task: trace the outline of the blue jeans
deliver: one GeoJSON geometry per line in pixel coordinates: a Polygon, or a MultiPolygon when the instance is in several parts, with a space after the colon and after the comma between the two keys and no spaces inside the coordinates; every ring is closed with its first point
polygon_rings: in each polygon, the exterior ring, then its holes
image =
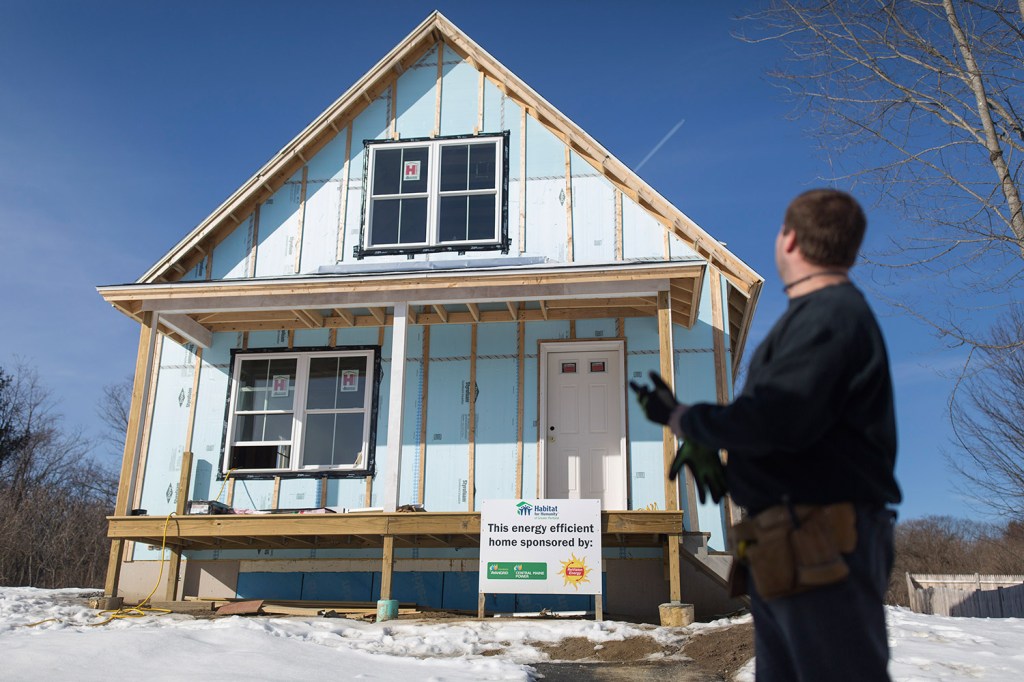
{"type": "Polygon", "coordinates": [[[751,580],[750,593],[755,632],[756,678],[758,682],[792,682],[843,681],[870,682],[890,679],[887,672],[889,653],[883,604],[893,563],[893,527],[896,513],[880,507],[857,507],[857,544],[853,554],[845,555],[851,574],[841,583],[767,601],[759,597],[751,580]]]}

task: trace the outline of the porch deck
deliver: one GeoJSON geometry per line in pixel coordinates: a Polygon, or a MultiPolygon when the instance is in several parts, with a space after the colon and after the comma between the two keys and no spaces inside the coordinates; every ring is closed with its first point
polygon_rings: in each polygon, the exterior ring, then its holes
{"type": "MultiPolygon", "coordinates": [[[[132,541],[158,546],[162,544],[177,550],[284,548],[329,548],[358,549],[384,547],[387,538],[392,538],[396,547],[477,547],[480,540],[480,512],[372,512],[368,513],[327,514],[194,515],[166,516],[110,516],[108,535],[112,540],[132,541]]],[[[658,546],[672,536],[701,535],[701,533],[683,531],[683,511],[601,511],[602,542],[604,546],[658,546]]]]}
{"type": "MultiPolygon", "coordinates": [[[[166,579],[166,600],[178,599],[179,574],[183,550],[193,549],[326,548],[343,549],[381,548],[382,599],[390,599],[394,564],[394,549],[405,547],[478,547],[480,542],[480,512],[372,512],[368,513],[317,514],[283,513],[247,515],[109,516],[108,536],[118,548],[127,540],[170,548],[171,560],[166,579]]],[[[701,536],[707,533],[683,531],[683,511],[601,511],[602,544],[606,547],[665,545],[665,556],[670,566],[678,567],[681,540],[685,536],[701,536]]],[[[121,551],[112,551],[108,591],[116,596],[121,551]]],[[[678,599],[678,580],[673,580],[673,598],[678,599]]]]}

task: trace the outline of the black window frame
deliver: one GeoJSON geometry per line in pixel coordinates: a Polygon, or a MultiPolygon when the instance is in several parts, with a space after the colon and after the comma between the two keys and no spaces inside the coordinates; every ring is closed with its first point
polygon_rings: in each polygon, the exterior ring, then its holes
{"type": "MultiPolygon", "coordinates": [[[[230,349],[230,368],[225,405],[219,464],[216,474],[216,480],[224,480],[230,471],[230,478],[256,480],[314,478],[364,478],[375,475],[375,458],[382,372],[382,347],[378,345],[347,345],[334,347],[318,347],[230,349]],[[233,425],[234,400],[236,393],[236,376],[240,362],[264,355],[274,354],[283,357],[305,355],[328,356],[334,354],[342,357],[349,351],[361,354],[368,352],[372,354],[368,378],[371,395],[369,399],[369,419],[364,466],[357,468],[331,468],[327,467],[279,469],[230,469],[228,465],[233,436],[231,429],[233,425]]],[[[294,455],[301,460],[301,453],[294,455]]]]}
{"type": "Polygon", "coordinates": [[[388,255],[409,255],[442,252],[499,251],[506,255],[510,249],[508,221],[509,152],[510,131],[496,133],[414,138],[396,140],[364,139],[363,180],[363,198],[361,210],[359,241],[353,248],[353,255],[360,260],[367,256],[388,255]],[[495,141],[501,157],[495,165],[500,171],[500,177],[496,178],[498,223],[495,240],[482,241],[440,242],[438,232],[438,214],[441,194],[439,177],[429,177],[427,190],[428,204],[426,243],[410,245],[400,244],[374,246],[369,244],[371,204],[373,197],[373,181],[370,175],[372,166],[370,157],[378,150],[428,144],[431,149],[428,159],[428,167],[436,167],[440,164],[431,162],[433,155],[446,145],[456,143],[461,140],[470,144],[474,141],[495,141]]]}

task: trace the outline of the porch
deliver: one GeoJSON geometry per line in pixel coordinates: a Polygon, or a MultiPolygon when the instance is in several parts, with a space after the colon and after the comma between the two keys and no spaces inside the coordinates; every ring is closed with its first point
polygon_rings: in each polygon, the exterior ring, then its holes
{"type": "MultiPolygon", "coordinates": [[[[218,515],[110,516],[108,536],[115,542],[135,542],[170,549],[169,565],[165,571],[165,599],[170,602],[187,597],[179,588],[182,551],[186,550],[235,549],[380,549],[381,599],[391,599],[395,569],[395,550],[403,548],[478,548],[480,541],[480,512],[366,512],[362,513],[293,513],[218,515]]],[[[669,568],[669,593],[677,596],[680,590],[678,569],[684,538],[701,545],[707,533],[683,531],[683,511],[601,511],[602,547],[662,547],[664,565],[669,568]]],[[[110,593],[118,594],[115,582],[110,593]]]]}

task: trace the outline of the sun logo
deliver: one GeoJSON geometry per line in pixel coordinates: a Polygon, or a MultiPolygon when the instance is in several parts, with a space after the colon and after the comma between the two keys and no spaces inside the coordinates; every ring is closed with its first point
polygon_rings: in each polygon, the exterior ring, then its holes
{"type": "Polygon", "coordinates": [[[592,572],[592,568],[586,566],[585,556],[582,560],[573,554],[568,561],[561,562],[561,570],[557,573],[562,576],[564,580],[563,585],[572,585],[577,591],[581,583],[590,583],[588,576],[592,572]]]}

